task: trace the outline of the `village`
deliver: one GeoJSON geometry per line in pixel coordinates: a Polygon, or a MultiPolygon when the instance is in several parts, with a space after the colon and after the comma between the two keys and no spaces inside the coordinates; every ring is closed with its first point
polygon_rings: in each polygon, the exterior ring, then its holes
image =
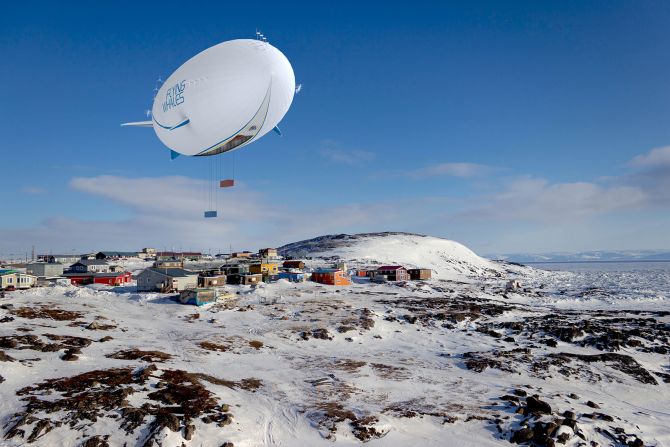
{"type": "Polygon", "coordinates": [[[407,268],[401,265],[385,265],[367,268],[349,268],[346,262],[335,262],[331,264],[307,267],[304,260],[281,257],[276,248],[264,248],[255,253],[248,250],[213,256],[197,252],[158,251],[152,248],[144,248],[137,252],[115,251],[103,251],[78,255],[64,255],[52,254],[35,256],[31,262],[4,262],[0,264],[0,293],[45,286],[62,285],[84,286],[93,285],[116,287],[136,285],[137,292],[170,293],[179,294],[179,301],[185,304],[204,305],[232,295],[225,288],[229,285],[256,286],[262,283],[269,283],[283,280],[296,283],[310,281],[320,284],[341,287],[349,286],[354,282],[369,282],[380,283],[431,279],[432,269],[422,268],[407,268]]]}

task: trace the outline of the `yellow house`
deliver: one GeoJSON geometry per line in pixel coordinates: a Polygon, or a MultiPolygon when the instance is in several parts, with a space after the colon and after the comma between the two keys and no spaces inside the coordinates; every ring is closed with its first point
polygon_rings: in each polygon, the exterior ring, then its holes
{"type": "Polygon", "coordinates": [[[274,275],[278,274],[279,268],[279,264],[275,263],[262,263],[258,264],[253,264],[249,266],[249,273],[253,274],[274,275]]]}
{"type": "Polygon", "coordinates": [[[0,270],[0,289],[4,289],[14,287],[12,288],[17,288],[17,281],[16,274],[19,273],[15,270],[0,270]]]}

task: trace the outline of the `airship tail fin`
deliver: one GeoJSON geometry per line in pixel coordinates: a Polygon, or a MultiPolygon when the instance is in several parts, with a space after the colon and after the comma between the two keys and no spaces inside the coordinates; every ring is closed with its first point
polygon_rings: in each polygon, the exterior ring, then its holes
{"type": "Polygon", "coordinates": [[[121,126],[124,127],[128,127],[126,126],[133,127],[153,127],[153,125],[152,121],[142,121],[140,122],[134,122],[122,123],[121,126]]]}
{"type": "Polygon", "coordinates": [[[173,160],[180,156],[181,154],[173,150],[170,151],[170,156],[171,160],[173,160]]]}

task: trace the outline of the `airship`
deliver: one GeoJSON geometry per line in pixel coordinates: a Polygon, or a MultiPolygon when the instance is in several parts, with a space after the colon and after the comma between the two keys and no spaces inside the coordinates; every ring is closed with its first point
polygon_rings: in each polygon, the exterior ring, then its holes
{"type": "Polygon", "coordinates": [[[169,76],[156,93],[151,110],[151,121],[125,123],[121,126],[152,127],[162,143],[170,149],[172,160],[180,155],[201,157],[215,155],[239,149],[259,139],[272,130],[281,135],[278,125],[291,106],[296,89],[294,71],[286,56],[262,37],[258,39],[240,39],[223,42],[204,50],[187,61],[169,76]]]}

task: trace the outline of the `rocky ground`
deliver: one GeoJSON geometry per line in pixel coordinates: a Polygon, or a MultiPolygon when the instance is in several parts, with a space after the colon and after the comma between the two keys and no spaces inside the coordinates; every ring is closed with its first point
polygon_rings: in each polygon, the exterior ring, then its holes
{"type": "MultiPolygon", "coordinates": [[[[0,417],[3,445],[148,446],[212,445],[217,446],[354,444],[385,445],[447,445],[496,445],[637,446],[670,444],[670,312],[661,304],[613,308],[597,301],[578,310],[552,304],[560,293],[552,289],[550,276],[535,277],[531,287],[513,292],[503,290],[507,274],[492,272],[487,277],[376,285],[363,281],[347,288],[281,282],[253,289],[240,286],[235,300],[202,308],[179,305],[167,295],[138,295],[130,288],[114,290],[61,287],[10,293],[0,302],[0,417]]],[[[561,299],[575,299],[587,289],[578,289],[561,299]]]]}

